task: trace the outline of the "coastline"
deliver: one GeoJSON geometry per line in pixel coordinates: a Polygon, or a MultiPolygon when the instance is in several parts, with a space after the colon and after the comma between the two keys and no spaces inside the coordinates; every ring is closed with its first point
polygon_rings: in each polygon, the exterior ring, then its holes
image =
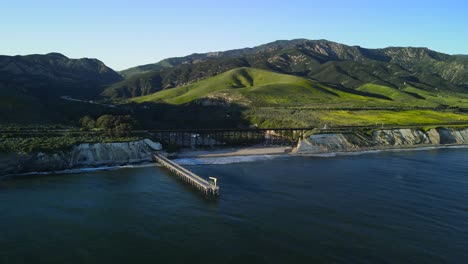
{"type": "Polygon", "coordinates": [[[22,177],[48,175],[72,174],[90,173],[96,171],[108,171],[124,169],[142,168],[147,167],[156,167],[160,166],[159,164],[152,162],[145,161],[140,163],[131,163],[123,165],[104,166],[86,167],[82,167],[62,170],[52,171],[45,171],[29,172],[13,174],[9,174],[0,176],[0,180],[8,179],[18,177],[22,177]]]}
{"type": "MultiPolygon", "coordinates": [[[[236,163],[252,162],[265,160],[269,160],[277,158],[302,157],[332,158],[337,156],[354,155],[361,155],[384,152],[416,151],[425,151],[437,149],[453,149],[464,148],[468,149],[468,144],[447,144],[445,145],[425,145],[403,146],[392,146],[387,148],[383,147],[375,148],[364,148],[355,150],[343,151],[335,151],[311,153],[295,153],[291,152],[285,153],[280,153],[274,152],[266,154],[250,155],[238,155],[239,151],[234,150],[230,152],[226,151],[221,155],[216,155],[182,156],[177,156],[174,160],[178,163],[185,166],[208,165],[220,165],[236,163]]],[[[269,148],[263,148],[262,151],[264,152],[269,148]]],[[[192,154],[197,153],[194,151],[189,153],[192,154]]],[[[252,148],[252,151],[257,149],[259,148],[252,148]]]]}
{"type": "MultiPolygon", "coordinates": [[[[181,152],[182,156],[178,156],[173,160],[179,164],[185,166],[210,165],[224,165],[238,163],[245,163],[254,162],[279,158],[304,157],[333,158],[338,156],[355,155],[361,155],[385,152],[416,151],[425,151],[437,149],[468,149],[468,144],[449,144],[445,145],[403,146],[385,148],[371,148],[349,151],[326,152],[318,153],[300,153],[298,154],[289,152],[283,153],[279,153],[279,149],[283,148],[286,149],[292,147],[246,147],[238,148],[220,149],[213,151],[187,151],[181,152]],[[258,154],[245,155],[245,153],[252,153],[255,152],[258,154]],[[269,148],[272,151],[268,152],[269,148]],[[193,155],[198,153],[200,155],[193,155]]],[[[9,174],[0,176],[0,180],[8,179],[16,177],[29,176],[72,174],[76,174],[87,173],[97,171],[108,171],[124,169],[129,169],[147,167],[158,167],[158,163],[145,161],[138,163],[132,163],[121,165],[98,166],[90,167],[84,167],[53,171],[47,171],[29,172],[14,174],[9,174]]]]}
{"type": "Polygon", "coordinates": [[[289,146],[262,146],[257,146],[248,147],[230,148],[222,148],[210,150],[196,150],[184,149],[176,154],[176,158],[188,158],[195,157],[199,158],[222,157],[242,156],[261,155],[282,155],[287,154],[292,152],[293,148],[289,146]]]}
{"type": "Polygon", "coordinates": [[[389,152],[412,151],[424,151],[436,149],[441,149],[464,148],[468,148],[468,144],[446,144],[442,145],[416,145],[406,146],[402,145],[398,146],[394,146],[375,148],[363,148],[356,150],[341,151],[331,152],[307,153],[296,153],[292,155],[299,156],[326,156],[335,155],[333,156],[340,155],[357,155],[370,153],[389,152]]]}

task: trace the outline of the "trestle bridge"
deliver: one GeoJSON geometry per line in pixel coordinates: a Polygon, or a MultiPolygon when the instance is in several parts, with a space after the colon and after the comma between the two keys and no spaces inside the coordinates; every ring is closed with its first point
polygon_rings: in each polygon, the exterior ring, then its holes
{"type": "Polygon", "coordinates": [[[193,148],[198,147],[212,147],[235,146],[266,145],[295,146],[300,138],[304,136],[306,131],[312,130],[314,128],[290,128],[260,129],[255,128],[251,129],[212,129],[176,130],[150,130],[144,132],[151,134],[153,138],[162,142],[172,144],[181,147],[189,147],[193,148]]]}

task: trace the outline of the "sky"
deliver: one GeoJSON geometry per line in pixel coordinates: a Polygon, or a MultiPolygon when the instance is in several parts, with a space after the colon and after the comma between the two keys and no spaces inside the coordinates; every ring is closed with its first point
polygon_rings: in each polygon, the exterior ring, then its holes
{"type": "Polygon", "coordinates": [[[191,0],[152,0],[114,1],[98,0],[61,1],[53,0],[0,0],[0,55],[44,54],[51,52],[59,52],[71,58],[97,58],[117,71],[134,66],[156,62],[165,58],[212,51],[218,51],[255,46],[281,39],[305,38],[310,39],[326,39],[350,45],[357,45],[369,48],[381,48],[391,46],[411,46],[426,47],[450,54],[468,54],[468,4],[460,0],[426,1],[347,0],[268,0],[191,0]]]}

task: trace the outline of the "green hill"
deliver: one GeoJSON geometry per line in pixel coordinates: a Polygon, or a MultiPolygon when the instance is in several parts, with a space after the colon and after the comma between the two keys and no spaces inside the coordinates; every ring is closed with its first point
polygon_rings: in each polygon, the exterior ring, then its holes
{"type": "Polygon", "coordinates": [[[213,99],[245,105],[264,106],[296,106],[313,105],[317,107],[336,103],[340,103],[344,105],[350,102],[362,103],[369,102],[389,103],[385,100],[340,91],[303,78],[291,75],[281,74],[253,68],[237,68],[190,85],[161,91],[153,94],[132,99],[135,102],[162,102],[172,104],[183,104],[195,101],[200,101],[213,99]]]}
{"type": "Polygon", "coordinates": [[[439,97],[435,94],[414,88],[412,93],[408,87],[405,91],[385,86],[370,84],[363,85],[354,90],[329,86],[297,76],[276,73],[264,70],[252,68],[237,68],[207,79],[185,86],[165,90],[148,95],[132,99],[131,101],[139,103],[146,102],[158,102],[178,105],[193,102],[201,102],[209,100],[215,100],[234,103],[252,107],[277,106],[286,107],[331,108],[366,108],[379,107],[434,108],[444,106],[454,106],[467,107],[468,103],[462,99],[455,100],[453,95],[438,93],[439,97]]]}
{"type": "Polygon", "coordinates": [[[404,91],[399,89],[386,86],[371,84],[366,84],[357,88],[357,90],[370,93],[379,94],[387,97],[400,104],[401,105],[411,107],[437,107],[441,104],[428,100],[426,100],[422,97],[412,93],[408,93],[404,91]]]}
{"type": "Polygon", "coordinates": [[[278,41],[252,48],[200,54],[194,54],[184,57],[166,59],[158,63],[134,67],[126,71],[120,72],[128,79],[112,85],[102,94],[107,97],[118,98],[130,98],[180,86],[185,86],[239,67],[248,67],[262,69],[279,73],[288,74],[353,89],[369,83],[401,89],[408,86],[432,92],[445,91],[468,93],[468,59],[464,56],[454,56],[437,52],[426,48],[398,47],[379,49],[368,49],[357,46],[351,46],[324,40],[310,40],[300,39],[288,41],[278,41]]]}
{"type": "Polygon", "coordinates": [[[154,64],[139,66],[117,73],[96,59],[70,59],[60,54],[17,56],[0,56],[0,111],[5,114],[0,116],[0,123],[59,123],[76,124],[81,116],[88,114],[95,116],[110,113],[132,114],[141,121],[142,126],[155,127],[185,127],[190,117],[194,125],[217,127],[223,122],[238,126],[253,124],[268,126],[285,124],[310,125],[327,122],[353,124],[364,122],[399,122],[441,120],[447,116],[447,122],[465,120],[464,108],[468,108],[468,57],[459,55],[449,55],[422,48],[401,47],[378,49],[369,49],[322,40],[299,39],[288,41],[277,41],[256,47],[218,52],[213,52],[166,59],[154,64]],[[63,95],[89,100],[79,103],[60,99],[63,95]],[[416,110],[420,112],[406,113],[404,118],[398,118],[406,110],[416,110]],[[118,106],[114,108],[104,107],[105,103],[118,106]],[[93,102],[105,102],[102,107],[93,102]],[[175,119],[181,122],[175,124],[169,123],[175,119]],[[428,109],[436,110],[429,114],[428,109]],[[187,111],[192,111],[188,118],[187,111]]]}
{"type": "Polygon", "coordinates": [[[407,93],[415,95],[428,101],[447,106],[466,108],[468,107],[468,94],[463,93],[445,92],[433,92],[427,91],[412,87],[406,87],[402,90],[407,93]]]}
{"type": "MultiPolygon", "coordinates": [[[[405,125],[412,124],[437,124],[468,121],[468,115],[451,111],[434,110],[449,107],[468,107],[467,97],[456,97],[456,93],[433,93],[415,88],[400,89],[372,84],[362,85],[355,90],[337,86],[328,85],[297,76],[276,73],[264,70],[252,68],[237,68],[207,79],[185,86],[160,91],[149,95],[133,98],[129,102],[140,103],[153,103],[157,105],[167,105],[181,106],[187,105],[211,106],[215,105],[233,111],[240,111],[248,123],[264,127],[312,126],[328,124],[341,125],[360,125],[393,124],[405,125]]],[[[173,117],[181,120],[187,118],[187,114],[181,113],[173,117]]]]}
{"type": "Polygon", "coordinates": [[[312,100],[320,101],[324,99],[333,97],[335,95],[317,86],[314,87],[312,82],[302,78],[290,75],[279,74],[262,70],[250,68],[238,68],[201,81],[190,85],[175,88],[162,91],[146,96],[136,98],[132,101],[138,102],[157,101],[173,104],[182,104],[197,100],[209,98],[217,98],[229,101],[235,101],[242,104],[250,103],[253,99],[257,104],[288,104],[312,100]]]}

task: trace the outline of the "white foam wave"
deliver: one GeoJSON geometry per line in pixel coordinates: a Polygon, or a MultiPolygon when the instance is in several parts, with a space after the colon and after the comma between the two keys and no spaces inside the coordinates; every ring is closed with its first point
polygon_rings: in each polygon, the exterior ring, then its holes
{"type": "Polygon", "coordinates": [[[364,150],[352,152],[338,152],[335,154],[340,155],[354,155],[373,154],[383,152],[402,152],[419,151],[423,151],[441,149],[463,149],[468,148],[468,145],[454,145],[452,146],[425,146],[421,147],[401,148],[380,149],[376,150],[364,150]]]}
{"type": "Polygon", "coordinates": [[[245,156],[241,156],[219,157],[195,158],[185,158],[175,159],[174,161],[180,165],[220,165],[237,163],[254,162],[258,161],[269,160],[280,157],[285,157],[285,155],[249,155],[245,156]]]}
{"type": "Polygon", "coordinates": [[[337,153],[333,152],[329,152],[331,153],[314,153],[306,154],[308,153],[302,154],[293,155],[293,156],[297,156],[312,157],[329,158],[331,158],[336,157],[337,153]]]}
{"type": "Polygon", "coordinates": [[[145,163],[141,164],[126,165],[116,166],[110,166],[90,167],[80,168],[55,171],[41,172],[33,172],[23,173],[11,175],[6,175],[9,176],[17,176],[38,175],[44,175],[65,174],[71,174],[88,173],[98,171],[102,171],[115,170],[129,168],[139,168],[150,167],[159,166],[159,164],[153,163],[145,163]]]}
{"type": "MultiPolygon", "coordinates": [[[[420,151],[436,149],[467,149],[468,145],[455,145],[451,146],[431,146],[415,148],[388,149],[372,150],[366,150],[351,152],[340,152],[308,154],[286,155],[252,155],[240,156],[218,157],[194,158],[181,158],[173,160],[180,165],[219,165],[239,163],[253,162],[269,160],[282,157],[288,157],[301,156],[325,158],[332,158],[337,156],[370,154],[382,152],[420,151]]],[[[116,166],[108,166],[94,167],[70,169],[58,171],[42,172],[31,172],[12,175],[6,175],[5,177],[15,176],[32,175],[68,174],[87,173],[96,171],[115,170],[129,168],[139,168],[161,166],[156,163],[143,163],[139,164],[116,166]]]]}

